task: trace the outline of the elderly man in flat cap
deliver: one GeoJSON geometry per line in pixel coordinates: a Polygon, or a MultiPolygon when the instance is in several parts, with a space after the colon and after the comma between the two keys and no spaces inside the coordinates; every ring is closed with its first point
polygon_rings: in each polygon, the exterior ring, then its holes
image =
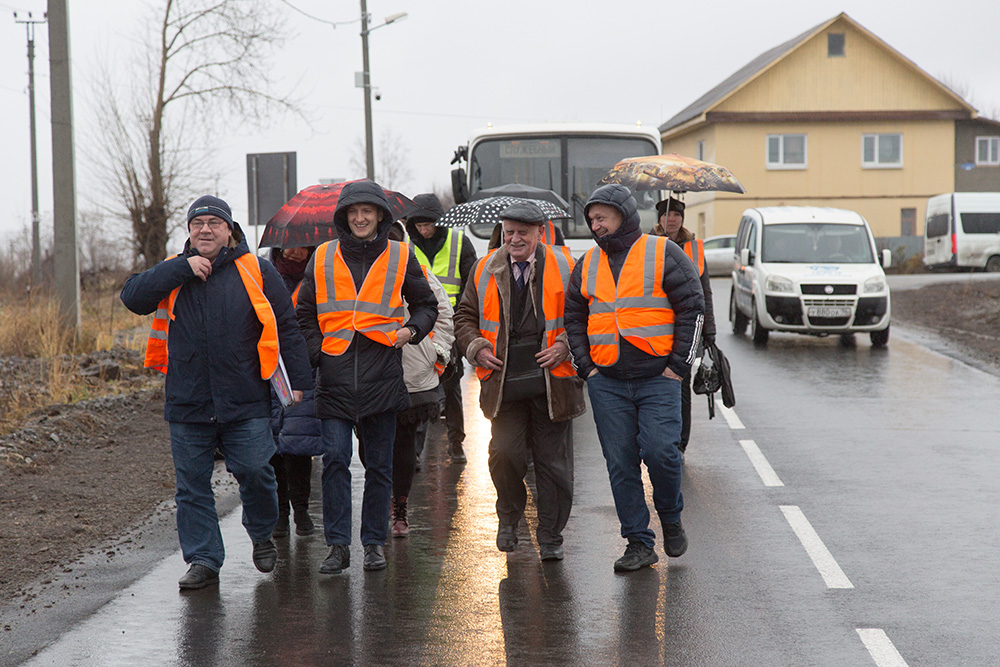
{"type": "Polygon", "coordinates": [[[459,349],[474,366],[481,383],[480,406],[492,423],[492,437],[489,447],[489,468],[497,493],[498,532],[497,548],[506,552],[514,551],[519,540],[518,529],[526,505],[527,491],[524,481],[529,446],[536,476],[538,523],[536,534],[542,561],[563,559],[562,532],[571,511],[573,485],[573,456],[570,437],[571,420],[585,412],[581,381],[576,375],[562,322],[565,292],[574,262],[565,247],[555,248],[541,243],[542,225],[546,218],[533,202],[516,202],[500,213],[505,238],[502,247],[479,260],[463,293],[454,319],[459,349]]]}

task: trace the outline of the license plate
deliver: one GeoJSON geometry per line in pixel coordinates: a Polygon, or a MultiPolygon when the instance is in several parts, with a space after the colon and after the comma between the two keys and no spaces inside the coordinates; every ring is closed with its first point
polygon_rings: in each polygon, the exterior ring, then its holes
{"type": "Polygon", "coordinates": [[[835,307],[810,307],[807,314],[811,318],[835,318],[850,317],[852,313],[851,308],[835,307]]]}

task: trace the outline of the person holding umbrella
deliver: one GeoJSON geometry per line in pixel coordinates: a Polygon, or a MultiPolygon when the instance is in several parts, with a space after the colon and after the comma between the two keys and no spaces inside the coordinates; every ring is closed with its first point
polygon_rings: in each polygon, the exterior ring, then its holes
{"type": "MultiPolygon", "coordinates": [[[[716,325],[714,316],[713,293],[705,259],[703,242],[695,237],[691,231],[684,227],[685,203],[673,197],[657,202],[658,220],[651,233],[655,235],[668,237],[683,249],[698,270],[705,301],[705,321],[701,344],[706,347],[714,345],[716,334],[716,325]]],[[[691,426],[691,376],[690,371],[683,379],[681,387],[681,410],[682,418],[681,437],[678,446],[682,454],[682,461],[689,441],[691,426]]]]}
{"type": "Polygon", "coordinates": [[[332,218],[339,239],[320,244],[308,265],[298,293],[297,315],[313,366],[317,368],[316,415],[321,421],[324,455],[322,480],[324,532],[329,552],[319,570],[324,574],[339,574],[350,565],[352,433],[355,425],[365,446],[365,478],[361,525],[365,571],[385,569],[384,545],[387,539],[392,489],[392,462],[397,412],[410,404],[404,379],[400,347],[419,343],[432,329],[438,314],[436,300],[416,258],[404,244],[387,239],[394,218],[382,187],[368,180],[345,184],[332,218]],[[403,298],[410,313],[407,320],[403,298]]]}
{"type": "Polygon", "coordinates": [[[688,541],[680,518],[682,513],[680,434],[680,384],[693,362],[703,322],[704,302],[697,271],[682,250],[669,240],[641,233],[636,202],[628,188],[615,183],[596,188],[583,210],[597,244],[576,264],[566,295],[565,326],[579,375],[585,377],[623,537],[629,542],[623,555],[613,563],[615,571],[632,572],[658,562],[641,475],[641,464],[645,462],[653,490],[653,502],[662,526],[665,554],[675,558],[686,552],[688,541]]]}
{"type": "MultiPolygon", "coordinates": [[[[414,206],[406,215],[406,229],[417,260],[439,279],[449,297],[452,308],[456,307],[477,259],[473,245],[459,229],[439,226],[435,224],[445,213],[438,196],[433,193],[424,193],[413,197],[414,206]]],[[[464,369],[460,353],[455,350],[451,363],[444,373],[442,383],[445,395],[444,410],[449,442],[449,454],[452,462],[458,464],[465,463],[467,459],[464,449],[465,432],[461,388],[464,369]]]]}
{"type": "Polygon", "coordinates": [[[564,557],[562,531],[569,518],[573,494],[573,456],[570,435],[572,419],[586,411],[581,383],[573,366],[562,320],[566,288],[573,263],[567,250],[541,244],[541,224],[547,219],[540,208],[531,202],[519,200],[500,212],[505,241],[501,248],[478,261],[455,315],[456,340],[481,380],[480,404],[485,416],[492,421],[492,436],[489,447],[489,468],[496,491],[499,522],[496,543],[499,551],[512,552],[518,543],[518,526],[525,510],[527,493],[524,481],[530,447],[536,477],[539,555],[542,561],[560,560],[564,557]]]}

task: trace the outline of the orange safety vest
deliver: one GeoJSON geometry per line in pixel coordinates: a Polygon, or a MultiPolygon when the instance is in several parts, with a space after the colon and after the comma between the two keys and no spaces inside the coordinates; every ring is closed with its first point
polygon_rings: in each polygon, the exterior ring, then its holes
{"type": "Polygon", "coordinates": [[[553,220],[547,220],[542,225],[542,237],[541,242],[546,245],[554,245],[556,242],[556,234],[553,220]]]}
{"type": "Polygon", "coordinates": [[[323,334],[322,351],[331,356],[341,356],[350,346],[356,331],[374,341],[389,346],[393,346],[405,317],[402,290],[409,255],[406,244],[389,240],[386,248],[373,263],[362,284],[360,292],[356,290],[352,274],[339,248],[339,241],[335,240],[320,245],[316,250],[314,268],[318,324],[323,334]]]}
{"type": "Polygon", "coordinates": [[[661,285],[664,270],[665,244],[671,242],[668,238],[643,234],[630,249],[616,284],[606,255],[598,246],[589,250],[583,258],[581,293],[589,302],[588,334],[591,358],[599,366],[612,366],[618,361],[620,335],[641,350],[653,356],[666,356],[672,351],[674,314],[669,300],[661,285]]]}
{"type": "MultiPolygon", "coordinates": [[[[264,293],[262,274],[256,256],[247,253],[236,258],[235,263],[256,315],[263,328],[257,347],[260,363],[262,380],[269,380],[277,369],[279,357],[279,347],[276,318],[270,303],[264,293]]],[[[175,319],[174,305],[181,287],[179,286],[158,304],[147,343],[144,366],[166,373],[168,369],[168,350],[167,346],[169,323],[175,319]]]]}
{"type": "Polygon", "coordinates": [[[704,252],[703,241],[699,239],[692,239],[684,245],[683,250],[692,261],[698,270],[700,276],[704,274],[706,268],[706,264],[704,252]]]}
{"type": "Polygon", "coordinates": [[[302,281],[300,280],[298,285],[296,287],[291,296],[293,307],[297,307],[298,296],[301,288],[302,281]]]}
{"type": "MultiPolygon", "coordinates": [[[[543,246],[545,251],[543,274],[542,311],[545,321],[546,346],[550,347],[556,342],[556,338],[565,331],[564,322],[565,296],[574,263],[568,249],[564,247],[543,246]]],[[[493,252],[480,259],[475,271],[475,282],[479,299],[479,313],[480,335],[491,343],[491,352],[496,353],[501,307],[498,287],[494,274],[485,272],[485,266],[493,252]]],[[[549,369],[555,377],[571,377],[577,374],[571,361],[567,360],[549,369]]],[[[493,370],[476,366],[476,373],[480,380],[486,380],[493,370]]]]}

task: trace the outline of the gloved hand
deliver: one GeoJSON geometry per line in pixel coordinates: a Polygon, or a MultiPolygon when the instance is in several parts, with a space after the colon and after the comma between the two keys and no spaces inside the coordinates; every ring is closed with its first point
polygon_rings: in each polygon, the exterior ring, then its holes
{"type": "Polygon", "coordinates": [[[710,347],[715,345],[715,341],[716,339],[715,335],[703,335],[703,344],[705,348],[710,347]]]}

